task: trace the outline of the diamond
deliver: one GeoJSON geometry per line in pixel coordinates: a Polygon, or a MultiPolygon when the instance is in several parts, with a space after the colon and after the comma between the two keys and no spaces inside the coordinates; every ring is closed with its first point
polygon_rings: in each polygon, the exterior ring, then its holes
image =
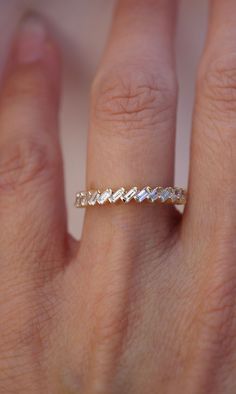
{"type": "Polygon", "coordinates": [[[163,190],[163,188],[161,187],[157,187],[153,189],[149,194],[149,199],[152,203],[153,202],[160,198],[161,193],[163,190]]]}
{"type": "Polygon", "coordinates": [[[102,193],[101,194],[97,199],[97,202],[101,205],[103,204],[111,197],[112,193],[112,189],[108,188],[110,189],[107,189],[102,193]]]}
{"type": "Polygon", "coordinates": [[[119,189],[114,193],[110,196],[109,200],[111,203],[115,203],[117,201],[122,198],[125,192],[125,190],[123,187],[119,189]]]}
{"type": "Polygon", "coordinates": [[[160,198],[163,203],[170,199],[172,200],[172,199],[174,195],[174,190],[171,188],[167,188],[163,189],[163,190],[160,195],[160,198]]]}
{"type": "Polygon", "coordinates": [[[89,191],[88,205],[93,206],[96,204],[97,200],[100,195],[101,194],[97,191],[89,191]]]}
{"type": "Polygon", "coordinates": [[[86,192],[80,192],[76,194],[76,199],[75,203],[76,207],[82,207],[86,206],[88,201],[87,202],[88,193],[86,192]]]}
{"type": "Polygon", "coordinates": [[[186,198],[184,190],[181,188],[176,188],[175,190],[175,194],[176,200],[178,204],[182,203],[187,200],[186,199],[186,198]]]}
{"type": "Polygon", "coordinates": [[[79,203],[80,199],[80,193],[77,193],[76,196],[75,201],[75,205],[76,207],[80,207],[80,201],[79,203]]]}
{"type": "Polygon", "coordinates": [[[146,187],[144,188],[135,195],[135,200],[139,202],[139,203],[143,202],[147,197],[148,199],[151,190],[150,187],[146,187]]]}
{"type": "Polygon", "coordinates": [[[138,187],[134,187],[128,191],[122,198],[122,200],[126,203],[128,203],[136,194],[138,189],[136,188],[138,187]]]}
{"type": "Polygon", "coordinates": [[[177,199],[176,190],[175,188],[169,188],[171,192],[171,194],[170,198],[173,204],[174,203],[175,203],[177,199]]]}

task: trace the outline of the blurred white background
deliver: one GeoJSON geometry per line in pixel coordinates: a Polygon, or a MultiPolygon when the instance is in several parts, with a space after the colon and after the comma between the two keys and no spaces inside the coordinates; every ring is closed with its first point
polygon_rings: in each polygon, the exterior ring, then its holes
{"type": "MultiPolygon", "coordinates": [[[[26,11],[33,10],[46,17],[56,36],[62,51],[64,66],[64,75],[61,120],[61,137],[65,170],[66,194],[69,222],[69,229],[76,237],[80,237],[83,215],[83,210],[76,210],[73,205],[75,192],[84,188],[86,149],[86,142],[88,119],[89,88],[102,52],[109,29],[115,0],[0,0],[0,71],[3,67],[11,38],[19,20],[26,11]]],[[[204,42],[207,23],[207,0],[182,0],[180,4],[176,43],[177,63],[179,79],[179,101],[178,110],[176,156],[176,185],[187,186],[189,160],[189,148],[191,125],[191,116],[194,97],[194,80],[197,66],[204,42]]]]}

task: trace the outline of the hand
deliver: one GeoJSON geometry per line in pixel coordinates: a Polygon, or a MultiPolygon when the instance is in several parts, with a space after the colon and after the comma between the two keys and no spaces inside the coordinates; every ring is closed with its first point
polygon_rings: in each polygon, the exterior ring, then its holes
{"type": "MultiPolygon", "coordinates": [[[[208,37],[198,76],[194,115],[188,204],[183,216],[172,207],[156,204],[108,206],[87,208],[82,237],[79,245],[67,235],[62,173],[62,163],[58,138],[58,112],[60,69],[57,50],[53,41],[40,22],[31,18],[24,22],[16,36],[2,85],[0,104],[0,276],[1,280],[0,319],[0,393],[158,394],[202,393],[231,394],[236,393],[236,339],[235,197],[236,173],[236,26],[235,22],[236,4],[234,0],[213,0],[211,6],[208,37]]],[[[173,175],[176,105],[177,95],[173,45],[176,8],[172,0],[121,0],[116,13],[109,42],[92,88],[91,117],[88,146],[87,186],[104,188],[131,185],[173,185],[173,175]]]]}

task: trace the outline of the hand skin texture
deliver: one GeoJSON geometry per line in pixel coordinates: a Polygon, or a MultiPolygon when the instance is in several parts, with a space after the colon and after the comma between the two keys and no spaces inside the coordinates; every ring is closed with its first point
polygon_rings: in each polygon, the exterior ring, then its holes
{"type": "MultiPolygon", "coordinates": [[[[210,6],[209,29],[197,79],[192,138],[188,204],[183,215],[170,206],[141,204],[87,208],[82,236],[79,243],[67,235],[66,214],[64,199],[62,162],[58,137],[58,116],[60,89],[60,58],[56,45],[42,22],[33,16],[25,18],[19,27],[13,42],[1,87],[0,104],[0,272],[0,393],[28,394],[212,394],[236,394],[236,388],[236,198],[236,0],[212,0],[210,6]]],[[[174,38],[177,3],[172,0],[121,0],[117,7],[108,43],[91,90],[91,114],[88,142],[87,187],[152,186],[173,184],[177,88],[174,59],[174,38]]]]}

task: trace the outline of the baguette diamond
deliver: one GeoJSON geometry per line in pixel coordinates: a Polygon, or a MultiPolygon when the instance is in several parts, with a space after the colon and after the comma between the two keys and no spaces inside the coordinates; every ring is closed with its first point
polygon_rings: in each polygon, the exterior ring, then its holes
{"type": "Polygon", "coordinates": [[[85,207],[87,205],[88,199],[87,201],[88,193],[86,192],[79,192],[81,193],[77,193],[76,197],[76,201],[75,203],[77,207],[85,207]]]}
{"type": "Polygon", "coordinates": [[[124,195],[125,191],[125,190],[123,187],[119,189],[109,197],[109,200],[111,203],[115,203],[116,201],[121,200],[124,195]]]}
{"type": "Polygon", "coordinates": [[[156,200],[160,199],[160,195],[163,190],[163,188],[161,187],[157,187],[155,188],[150,192],[149,196],[149,200],[152,202],[156,201],[156,200]]]}
{"type": "Polygon", "coordinates": [[[162,202],[165,202],[169,200],[169,198],[170,200],[172,196],[172,192],[171,188],[165,188],[160,194],[160,198],[162,202]]]}
{"type": "Polygon", "coordinates": [[[175,191],[176,201],[180,204],[181,204],[183,200],[184,202],[186,198],[185,194],[185,190],[180,188],[176,188],[175,191]]]}
{"type": "Polygon", "coordinates": [[[112,189],[108,188],[110,189],[106,189],[97,199],[98,204],[102,205],[103,204],[111,197],[112,193],[112,189]]]}
{"type": "Polygon", "coordinates": [[[135,200],[139,202],[140,203],[144,201],[145,199],[149,198],[150,192],[151,192],[151,188],[150,187],[146,187],[144,188],[135,195],[135,200]]]}
{"type": "Polygon", "coordinates": [[[100,195],[99,191],[89,191],[88,205],[94,206],[96,204],[97,200],[100,195]]]}
{"type": "Polygon", "coordinates": [[[122,198],[125,203],[127,203],[131,201],[136,194],[137,192],[137,187],[134,187],[128,191],[123,197],[124,198],[122,198]]]}

